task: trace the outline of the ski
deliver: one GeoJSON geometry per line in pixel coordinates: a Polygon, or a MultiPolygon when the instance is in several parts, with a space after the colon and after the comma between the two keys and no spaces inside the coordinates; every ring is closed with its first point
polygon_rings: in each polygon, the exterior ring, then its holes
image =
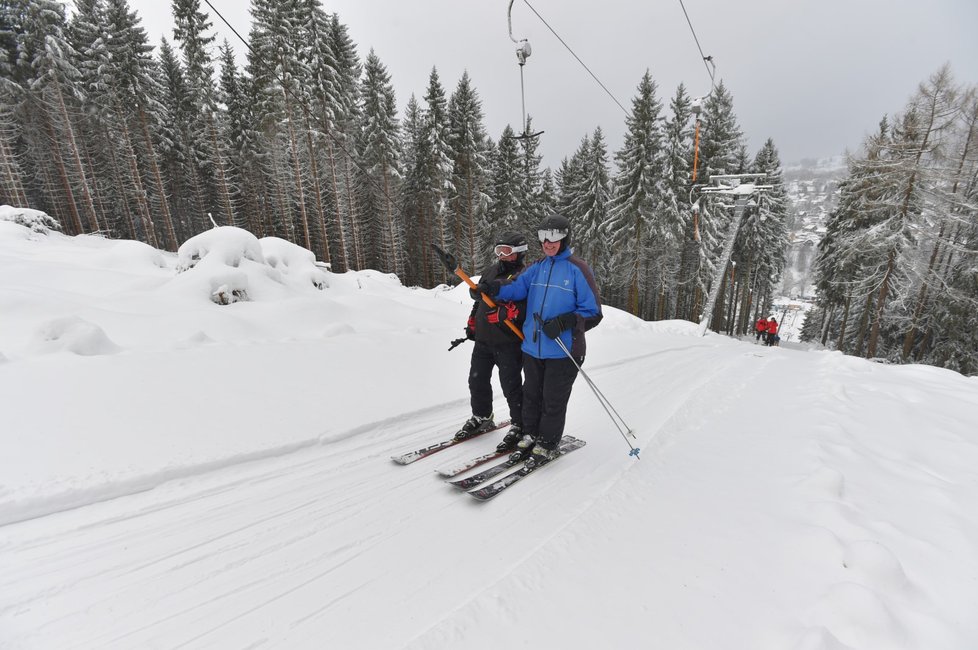
{"type": "Polygon", "coordinates": [[[475,498],[481,501],[486,501],[496,496],[512,485],[531,473],[554,462],[562,456],[584,446],[587,442],[566,435],[561,442],[558,456],[549,462],[532,468],[527,468],[525,465],[518,470],[494,482],[475,490],[468,492],[475,498]]]}
{"type": "Polygon", "coordinates": [[[475,434],[463,440],[459,441],[453,438],[407,453],[391,457],[394,462],[401,465],[407,465],[438,452],[488,433],[494,431],[504,428],[510,425],[510,421],[506,420],[497,424],[491,429],[475,434]]]}
{"type": "Polygon", "coordinates": [[[436,471],[441,477],[450,478],[490,461],[497,459],[512,453],[510,450],[501,452],[495,451],[477,457],[447,469],[437,469],[436,471]]]}
{"type": "MultiPolygon", "coordinates": [[[[451,485],[463,490],[468,490],[474,487],[510,470],[523,462],[523,458],[514,460],[511,455],[500,463],[492,466],[485,470],[466,478],[447,482],[451,485]]],[[[565,445],[567,445],[578,440],[566,435],[561,441],[560,447],[563,452],[565,445]]]]}
{"type": "Polygon", "coordinates": [[[523,460],[514,460],[510,457],[506,457],[503,461],[469,477],[447,482],[452,486],[463,490],[467,490],[487,481],[492,478],[511,469],[521,463],[523,460]]]}

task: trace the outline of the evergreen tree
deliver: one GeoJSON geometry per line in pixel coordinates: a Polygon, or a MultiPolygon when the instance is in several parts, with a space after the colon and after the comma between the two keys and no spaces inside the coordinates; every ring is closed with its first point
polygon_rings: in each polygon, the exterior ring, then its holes
{"type": "Polygon", "coordinates": [[[694,292],[685,290],[695,285],[699,258],[701,253],[697,233],[698,223],[694,224],[690,194],[694,138],[694,131],[689,123],[692,117],[692,101],[687,94],[684,84],[680,84],[670,104],[670,113],[666,120],[664,129],[666,157],[665,172],[667,191],[663,215],[664,220],[675,225],[683,235],[674,254],[679,256],[675,262],[674,282],[663,284],[674,298],[669,305],[660,300],[656,309],[656,318],[684,317],[689,315],[686,300],[694,292]]]}
{"type": "Polygon", "coordinates": [[[75,64],[79,54],[71,47],[66,34],[67,25],[63,5],[53,0],[32,0],[27,6],[18,48],[20,58],[30,70],[26,96],[29,120],[33,123],[29,133],[37,135],[28,143],[36,160],[49,160],[56,170],[56,178],[48,185],[57,192],[49,194],[54,202],[63,202],[69,208],[70,220],[70,233],[98,230],[98,225],[89,176],[83,166],[79,140],[76,136],[77,105],[83,96],[79,72],[75,64]]]}
{"type": "MultiPolygon", "coordinates": [[[[700,133],[699,172],[698,182],[709,185],[712,175],[737,174],[744,162],[742,151],[742,134],[733,111],[733,98],[721,80],[704,102],[700,133]]],[[[700,202],[701,209],[699,217],[700,256],[696,284],[696,294],[701,297],[693,303],[692,315],[694,320],[700,320],[701,299],[711,291],[724,243],[724,235],[728,232],[734,211],[726,209],[717,201],[703,198],[700,202]]],[[[720,300],[717,304],[718,311],[722,312],[724,301],[720,300]]],[[[715,326],[721,321],[715,318],[711,320],[715,326]]]]}
{"type": "MultiPolygon", "coordinates": [[[[663,240],[673,236],[656,217],[662,212],[665,204],[665,153],[662,128],[660,121],[661,104],[656,96],[656,85],[647,70],[640,82],[626,123],[628,128],[623,146],[615,155],[617,170],[605,229],[615,252],[615,266],[619,271],[625,296],[625,306],[632,314],[643,314],[643,307],[640,303],[644,288],[642,283],[649,275],[653,244],[664,244],[663,240]]],[[[653,278],[654,283],[662,278],[653,278]]]]}
{"type": "Polygon", "coordinates": [[[601,230],[607,219],[610,200],[610,174],[607,148],[601,128],[597,127],[592,136],[584,138],[579,152],[581,157],[579,176],[575,184],[570,212],[573,217],[575,228],[576,251],[595,268],[603,269],[610,260],[610,256],[601,235],[601,230]]]}
{"type": "Polygon", "coordinates": [[[357,268],[365,268],[365,239],[361,231],[359,207],[357,203],[358,187],[356,142],[358,123],[358,96],[361,67],[356,51],[356,45],[350,37],[346,26],[340,23],[337,15],[333,14],[330,20],[328,41],[332,60],[335,66],[332,83],[336,90],[330,101],[334,128],[332,132],[343,155],[336,161],[337,167],[336,172],[345,216],[344,223],[351,246],[350,252],[357,268]]]}
{"type": "MultiPolygon", "coordinates": [[[[535,231],[536,227],[546,215],[546,202],[543,195],[543,173],[540,167],[542,156],[537,153],[539,142],[539,137],[521,137],[516,140],[519,146],[520,169],[519,196],[520,211],[518,215],[516,231],[525,232],[535,231]]],[[[526,123],[526,133],[533,133],[532,118],[528,115],[526,123]]]]}
{"type": "Polygon", "coordinates": [[[454,191],[450,201],[454,222],[453,236],[458,249],[457,254],[466,268],[475,269],[480,266],[493,233],[479,228],[485,221],[484,215],[490,199],[485,192],[487,180],[486,136],[480,99],[465,71],[448,103],[449,137],[453,162],[452,184],[454,191]]]}
{"type": "Polygon", "coordinates": [[[401,164],[400,128],[396,115],[396,100],[389,73],[372,49],[366,59],[365,74],[360,93],[363,102],[362,115],[362,143],[360,147],[369,182],[365,183],[363,205],[364,222],[369,225],[368,240],[372,242],[368,263],[374,268],[405,278],[405,234],[402,222],[397,212],[396,199],[402,177],[401,164]]]}
{"type": "MultiPolygon", "coordinates": [[[[453,162],[451,157],[450,132],[445,94],[436,69],[432,69],[425,97],[426,107],[423,114],[421,137],[424,144],[419,152],[424,156],[418,159],[421,196],[422,221],[428,224],[426,242],[438,244],[443,250],[451,250],[454,246],[454,229],[451,224],[448,199],[455,191],[452,181],[453,162]]],[[[444,268],[434,268],[428,283],[449,281],[448,273],[444,268]]],[[[431,254],[426,250],[421,253],[426,257],[431,254]]]]}
{"type": "Polygon", "coordinates": [[[428,143],[424,136],[424,115],[416,97],[412,94],[406,106],[403,124],[403,140],[405,180],[403,188],[403,219],[407,243],[406,257],[413,262],[408,265],[405,275],[409,284],[431,286],[436,269],[431,266],[437,261],[430,255],[431,231],[431,216],[426,209],[428,196],[426,170],[425,162],[428,157],[428,143]]]}
{"type": "MultiPolygon", "coordinates": [[[[523,207],[522,200],[523,177],[521,167],[519,147],[512,127],[507,125],[500,138],[492,159],[491,176],[491,183],[493,202],[489,208],[490,221],[498,231],[510,230],[529,232],[520,218],[523,207]]],[[[532,224],[535,233],[536,224],[532,224]]]]}
{"type": "Polygon", "coordinates": [[[212,25],[206,13],[200,12],[200,0],[172,0],[174,19],[174,39],[180,43],[184,65],[183,72],[193,110],[186,118],[190,137],[186,143],[192,184],[199,213],[196,218],[200,228],[209,227],[208,213],[216,213],[226,223],[233,223],[232,205],[226,170],[226,151],[217,136],[218,128],[215,117],[216,106],[213,65],[207,52],[208,47],[216,38],[210,32],[212,25]]]}

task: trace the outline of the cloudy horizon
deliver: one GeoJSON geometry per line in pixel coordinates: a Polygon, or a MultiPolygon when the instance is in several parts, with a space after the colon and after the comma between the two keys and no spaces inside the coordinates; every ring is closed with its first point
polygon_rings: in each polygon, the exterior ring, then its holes
{"type": "MultiPolygon", "coordinates": [[[[968,26],[978,25],[978,4],[964,0],[936,0],[925,7],[908,1],[865,0],[861,2],[779,3],[769,0],[743,0],[733,10],[717,0],[685,0],[685,8],[704,54],[713,58],[717,83],[721,78],[733,97],[735,112],[752,156],[770,136],[786,165],[807,158],[825,158],[856,150],[884,114],[900,113],[919,84],[948,62],[956,82],[974,84],[978,78],[978,40],[968,35],[968,26]]],[[[518,0],[512,4],[512,36],[529,40],[533,51],[524,69],[525,104],[535,129],[544,131],[538,150],[547,166],[556,167],[563,157],[572,155],[582,138],[601,126],[611,152],[620,148],[625,130],[625,113],[646,68],[658,84],[658,97],[666,106],[681,82],[692,97],[708,94],[711,81],[679,1],[636,6],[622,0],[609,0],[598,6],[578,0],[518,0]],[[553,33],[561,38],[607,88],[605,92],[553,33]]],[[[519,67],[507,23],[508,2],[483,3],[431,0],[421,5],[388,0],[334,0],[323,5],[346,25],[363,59],[372,47],[390,72],[401,113],[410,96],[423,97],[432,68],[436,68],[448,94],[466,70],[481,98],[488,134],[497,140],[507,123],[519,132],[522,119],[519,67]]],[[[133,2],[154,45],[164,36],[172,41],[171,3],[133,2]]],[[[246,39],[251,28],[248,5],[227,0],[210,0],[216,10],[246,39]]],[[[200,9],[210,15],[218,45],[226,37],[243,61],[246,48],[203,1],[200,9]]]]}

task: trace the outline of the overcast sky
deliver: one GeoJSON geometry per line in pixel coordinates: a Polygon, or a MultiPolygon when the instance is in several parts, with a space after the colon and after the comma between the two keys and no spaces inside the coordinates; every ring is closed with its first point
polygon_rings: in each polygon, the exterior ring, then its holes
{"type": "MultiPolygon", "coordinates": [[[[683,0],[704,53],[715,60],[717,80],[722,79],[733,95],[735,112],[753,155],[768,136],[774,139],[785,165],[809,157],[829,157],[858,147],[865,134],[873,130],[883,114],[901,111],[918,84],[948,61],[958,82],[978,83],[978,0],[683,0]]],[[[401,110],[413,92],[421,100],[434,65],[448,94],[466,69],[482,99],[487,130],[496,139],[507,123],[521,131],[520,73],[507,24],[507,0],[331,0],[322,6],[346,24],[363,57],[372,47],[390,71],[401,110]]],[[[666,105],[681,81],[693,97],[708,94],[711,82],[678,0],[601,0],[530,0],[530,4],[627,109],[644,70],[648,69],[659,86],[659,96],[666,105]]],[[[625,129],[624,113],[523,0],[516,0],[511,11],[513,36],[528,39],[533,49],[524,71],[527,112],[533,116],[535,130],[544,130],[539,149],[546,165],[555,166],[575,150],[581,138],[601,125],[612,152],[620,147],[625,129]]],[[[169,0],[134,0],[132,4],[155,44],[164,35],[172,41],[172,19],[169,0]]],[[[213,6],[247,39],[250,25],[249,3],[242,0],[211,0],[213,6]]],[[[226,37],[241,55],[245,48],[215,14],[210,14],[219,41],[226,37]]]]}

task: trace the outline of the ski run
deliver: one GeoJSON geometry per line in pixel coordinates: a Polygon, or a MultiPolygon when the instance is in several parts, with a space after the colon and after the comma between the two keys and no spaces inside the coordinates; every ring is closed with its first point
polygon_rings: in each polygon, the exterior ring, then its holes
{"type": "MultiPolygon", "coordinates": [[[[267,260],[214,261],[177,274],[178,259],[133,242],[42,234],[0,221],[0,603],[0,647],[7,649],[255,648],[364,649],[625,648],[798,650],[978,648],[978,380],[926,366],[888,366],[784,341],[778,349],[714,334],[700,337],[690,322],[645,323],[609,307],[600,326],[589,332],[585,369],[634,431],[643,456],[637,461],[580,377],[570,399],[566,435],[588,442],[483,503],[451,487],[438,472],[492,451],[505,430],[488,433],[403,467],[390,457],[443,440],[468,418],[468,344],[447,353],[447,344],[460,335],[470,303],[466,288],[405,289],[395,278],[374,272],[330,274],[273,240],[257,241],[267,260]],[[219,286],[246,287],[251,300],[219,307],[209,297],[219,286]],[[273,250],[290,264],[269,265],[273,250]]],[[[210,250],[233,250],[234,229],[219,229],[210,250]]],[[[508,414],[497,388],[496,422],[508,414]]]]}

